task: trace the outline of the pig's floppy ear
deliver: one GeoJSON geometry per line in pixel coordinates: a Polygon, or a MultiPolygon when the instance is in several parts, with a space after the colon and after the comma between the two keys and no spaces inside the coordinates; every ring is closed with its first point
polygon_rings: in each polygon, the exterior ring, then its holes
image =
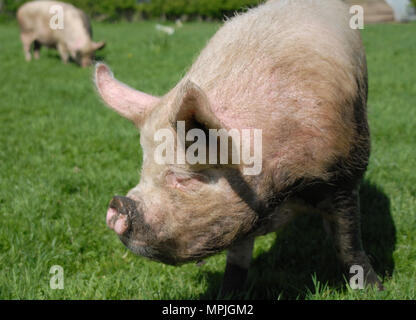
{"type": "Polygon", "coordinates": [[[100,63],[96,65],[95,72],[95,82],[98,92],[105,103],[122,116],[140,125],[145,115],[160,99],[156,97],[149,95],[131,88],[124,84],[116,80],[110,70],[106,65],[100,63]]]}
{"type": "Polygon", "coordinates": [[[185,121],[188,128],[194,126],[201,126],[207,129],[221,129],[222,125],[220,121],[213,112],[211,106],[209,99],[203,90],[197,85],[189,80],[183,85],[182,85],[176,98],[173,107],[173,111],[171,114],[170,121],[173,127],[176,128],[177,122],[180,121],[185,121]]]}

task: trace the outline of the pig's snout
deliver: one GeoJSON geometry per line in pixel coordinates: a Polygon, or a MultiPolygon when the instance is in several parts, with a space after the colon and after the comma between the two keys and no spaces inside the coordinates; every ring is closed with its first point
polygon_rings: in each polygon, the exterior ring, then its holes
{"type": "Polygon", "coordinates": [[[122,235],[126,233],[130,227],[132,218],[137,214],[136,203],[131,199],[126,197],[116,196],[111,200],[107,214],[106,220],[108,227],[114,230],[118,235],[122,235]]]}

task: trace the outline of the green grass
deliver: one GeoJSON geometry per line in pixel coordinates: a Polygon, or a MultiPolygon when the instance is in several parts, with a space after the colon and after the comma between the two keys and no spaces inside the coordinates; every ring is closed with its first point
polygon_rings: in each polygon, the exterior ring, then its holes
{"type": "MultiPolygon", "coordinates": [[[[212,257],[201,267],[190,264],[179,267],[166,266],[132,255],[105,225],[105,214],[108,203],[113,195],[125,193],[139,181],[140,153],[138,134],[133,126],[101,105],[92,85],[92,69],[82,69],[73,64],[62,65],[55,51],[42,50],[41,60],[30,63],[24,61],[17,24],[0,24],[0,299],[186,299],[215,298],[219,289],[225,265],[225,253],[212,257]],[[65,290],[53,290],[49,288],[50,267],[61,264],[65,273],[65,290]]],[[[416,53],[416,24],[368,26],[362,33],[367,50],[370,79],[369,116],[373,138],[371,163],[361,190],[364,245],[377,272],[383,279],[386,290],[382,292],[348,290],[330,242],[325,236],[321,221],[312,217],[298,219],[281,231],[257,239],[245,298],[292,299],[416,299],[416,293],[416,147],[416,86],[415,61],[416,53]]],[[[107,40],[108,46],[100,54],[111,67],[118,78],[132,86],[153,94],[161,95],[176,84],[197,54],[219,25],[206,23],[187,24],[171,37],[158,33],[151,22],[129,24],[95,24],[95,40],[107,40]]]]}

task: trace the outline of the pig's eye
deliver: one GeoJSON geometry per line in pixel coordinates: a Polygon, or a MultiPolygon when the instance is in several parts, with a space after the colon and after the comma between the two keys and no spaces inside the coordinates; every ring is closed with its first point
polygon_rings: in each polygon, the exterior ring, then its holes
{"type": "Polygon", "coordinates": [[[192,174],[189,176],[180,176],[170,171],[166,174],[166,182],[169,187],[178,189],[182,191],[188,192],[193,191],[197,191],[204,183],[208,183],[209,179],[205,176],[201,174],[192,174]]]}

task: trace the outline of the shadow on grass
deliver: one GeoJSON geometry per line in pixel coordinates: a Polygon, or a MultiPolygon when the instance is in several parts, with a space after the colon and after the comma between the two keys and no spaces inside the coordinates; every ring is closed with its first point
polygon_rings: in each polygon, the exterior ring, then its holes
{"type": "MultiPolygon", "coordinates": [[[[312,278],[314,274],[322,284],[327,284],[331,291],[336,290],[341,291],[346,287],[345,275],[341,266],[335,255],[335,251],[330,238],[325,234],[321,216],[300,216],[290,224],[277,232],[276,240],[271,249],[261,253],[253,260],[249,274],[246,292],[232,298],[251,299],[304,299],[309,292],[314,293],[315,289],[312,278]]],[[[380,188],[365,181],[362,185],[360,191],[362,222],[362,235],[364,248],[376,272],[382,279],[391,275],[394,269],[393,253],[395,248],[396,238],[396,232],[390,209],[390,200],[380,188]]],[[[203,276],[209,284],[207,291],[199,298],[203,299],[216,299],[221,285],[222,273],[205,273],[203,276]]]]}

